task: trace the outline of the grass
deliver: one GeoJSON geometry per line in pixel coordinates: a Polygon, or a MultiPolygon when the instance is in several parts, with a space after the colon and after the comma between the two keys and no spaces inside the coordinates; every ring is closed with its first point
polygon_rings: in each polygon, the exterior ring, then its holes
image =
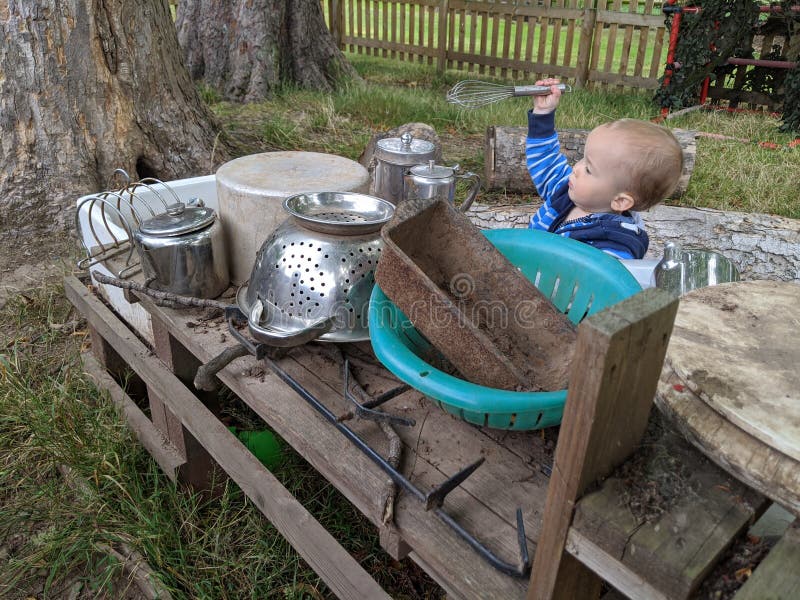
{"type": "MultiPolygon", "coordinates": [[[[269,101],[243,106],[217,102],[210,105],[240,144],[240,153],[287,149],[329,152],[357,160],[372,135],[408,122],[424,122],[435,128],[443,140],[444,159],[479,172],[483,171],[483,138],[489,125],[523,126],[530,99],[516,98],[473,111],[459,110],[445,101],[446,90],[465,75],[454,70],[438,75],[434,67],[417,63],[395,61],[354,53],[347,55],[364,80],[366,85],[353,84],[332,94],[285,89],[269,101]]],[[[795,136],[778,132],[778,119],[763,114],[699,111],[667,121],[670,126],[748,140],[752,143],[698,137],[696,162],[687,193],[674,204],[749,212],[759,212],[800,219],[800,206],[797,201],[797,165],[800,160],[800,149],[786,146],[795,136]],[[782,145],[780,150],[762,149],[757,143],[764,141],[782,145]]],[[[658,117],[659,111],[650,92],[619,92],[612,90],[577,90],[563,98],[558,115],[558,126],[562,128],[592,128],[606,121],[623,117],[650,119],[658,117]]],[[[483,194],[478,200],[491,200],[492,194],[483,194]]]]}

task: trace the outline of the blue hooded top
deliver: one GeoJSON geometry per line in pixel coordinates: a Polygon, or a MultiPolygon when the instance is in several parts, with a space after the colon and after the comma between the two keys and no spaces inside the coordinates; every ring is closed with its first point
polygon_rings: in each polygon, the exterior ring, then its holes
{"type": "Polygon", "coordinates": [[[584,242],[619,258],[630,259],[641,259],[645,254],[650,243],[641,218],[635,211],[620,213],[598,213],[567,221],[565,219],[574,206],[568,195],[568,179],[573,170],[561,152],[555,127],[555,112],[538,116],[530,109],[528,113],[529,128],[526,143],[526,165],[536,188],[544,203],[530,219],[529,228],[543,230],[584,242]]]}

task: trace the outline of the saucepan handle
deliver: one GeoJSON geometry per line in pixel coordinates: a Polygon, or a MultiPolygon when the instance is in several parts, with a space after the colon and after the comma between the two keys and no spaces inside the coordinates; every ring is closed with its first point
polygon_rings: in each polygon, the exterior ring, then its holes
{"type": "Polygon", "coordinates": [[[481,180],[480,176],[472,172],[467,172],[455,176],[460,179],[472,180],[472,184],[466,198],[465,199],[460,206],[461,212],[466,213],[479,193],[481,185],[481,180]]]}
{"type": "Polygon", "coordinates": [[[289,330],[269,329],[262,327],[260,323],[265,309],[279,310],[261,298],[257,298],[250,309],[248,317],[248,327],[252,336],[257,340],[274,347],[291,347],[301,345],[314,340],[328,332],[333,326],[335,319],[330,317],[310,323],[301,328],[289,330]]]}

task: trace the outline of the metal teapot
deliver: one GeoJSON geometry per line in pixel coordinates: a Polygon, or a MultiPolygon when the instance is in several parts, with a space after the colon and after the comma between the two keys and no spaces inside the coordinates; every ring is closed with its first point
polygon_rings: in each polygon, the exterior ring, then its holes
{"type": "Polygon", "coordinates": [[[205,298],[215,298],[226,290],[229,284],[228,262],[222,225],[214,210],[204,206],[202,200],[192,200],[189,205],[178,202],[167,207],[165,212],[142,222],[134,232],[134,238],[142,260],[142,270],[150,286],[156,289],[177,294],[205,298]]]}
{"type": "Polygon", "coordinates": [[[462,212],[466,212],[472,204],[480,190],[481,180],[477,174],[470,172],[458,173],[459,166],[450,167],[437,165],[431,160],[426,164],[420,164],[412,167],[404,177],[404,200],[411,199],[445,199],[452,205],[454,201],[457,179],[472,180],[472,184],[468,193],[460,207],[462,212]]]}

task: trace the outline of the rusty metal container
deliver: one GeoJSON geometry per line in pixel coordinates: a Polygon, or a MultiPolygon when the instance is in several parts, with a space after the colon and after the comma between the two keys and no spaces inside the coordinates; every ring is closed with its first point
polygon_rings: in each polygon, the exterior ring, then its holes
{"type": "Polygon", "coordinates": [[[568,373],[576,339],[576,327],[515,267],[504,257],[468,218],[444,200],[409,200],[398,206],[393,219],[383,229],[384,249],[374,277],[381,289],[421,332],[467,380],[484,386],[513,390],[553,391],[566,388],[568,373]]]}

